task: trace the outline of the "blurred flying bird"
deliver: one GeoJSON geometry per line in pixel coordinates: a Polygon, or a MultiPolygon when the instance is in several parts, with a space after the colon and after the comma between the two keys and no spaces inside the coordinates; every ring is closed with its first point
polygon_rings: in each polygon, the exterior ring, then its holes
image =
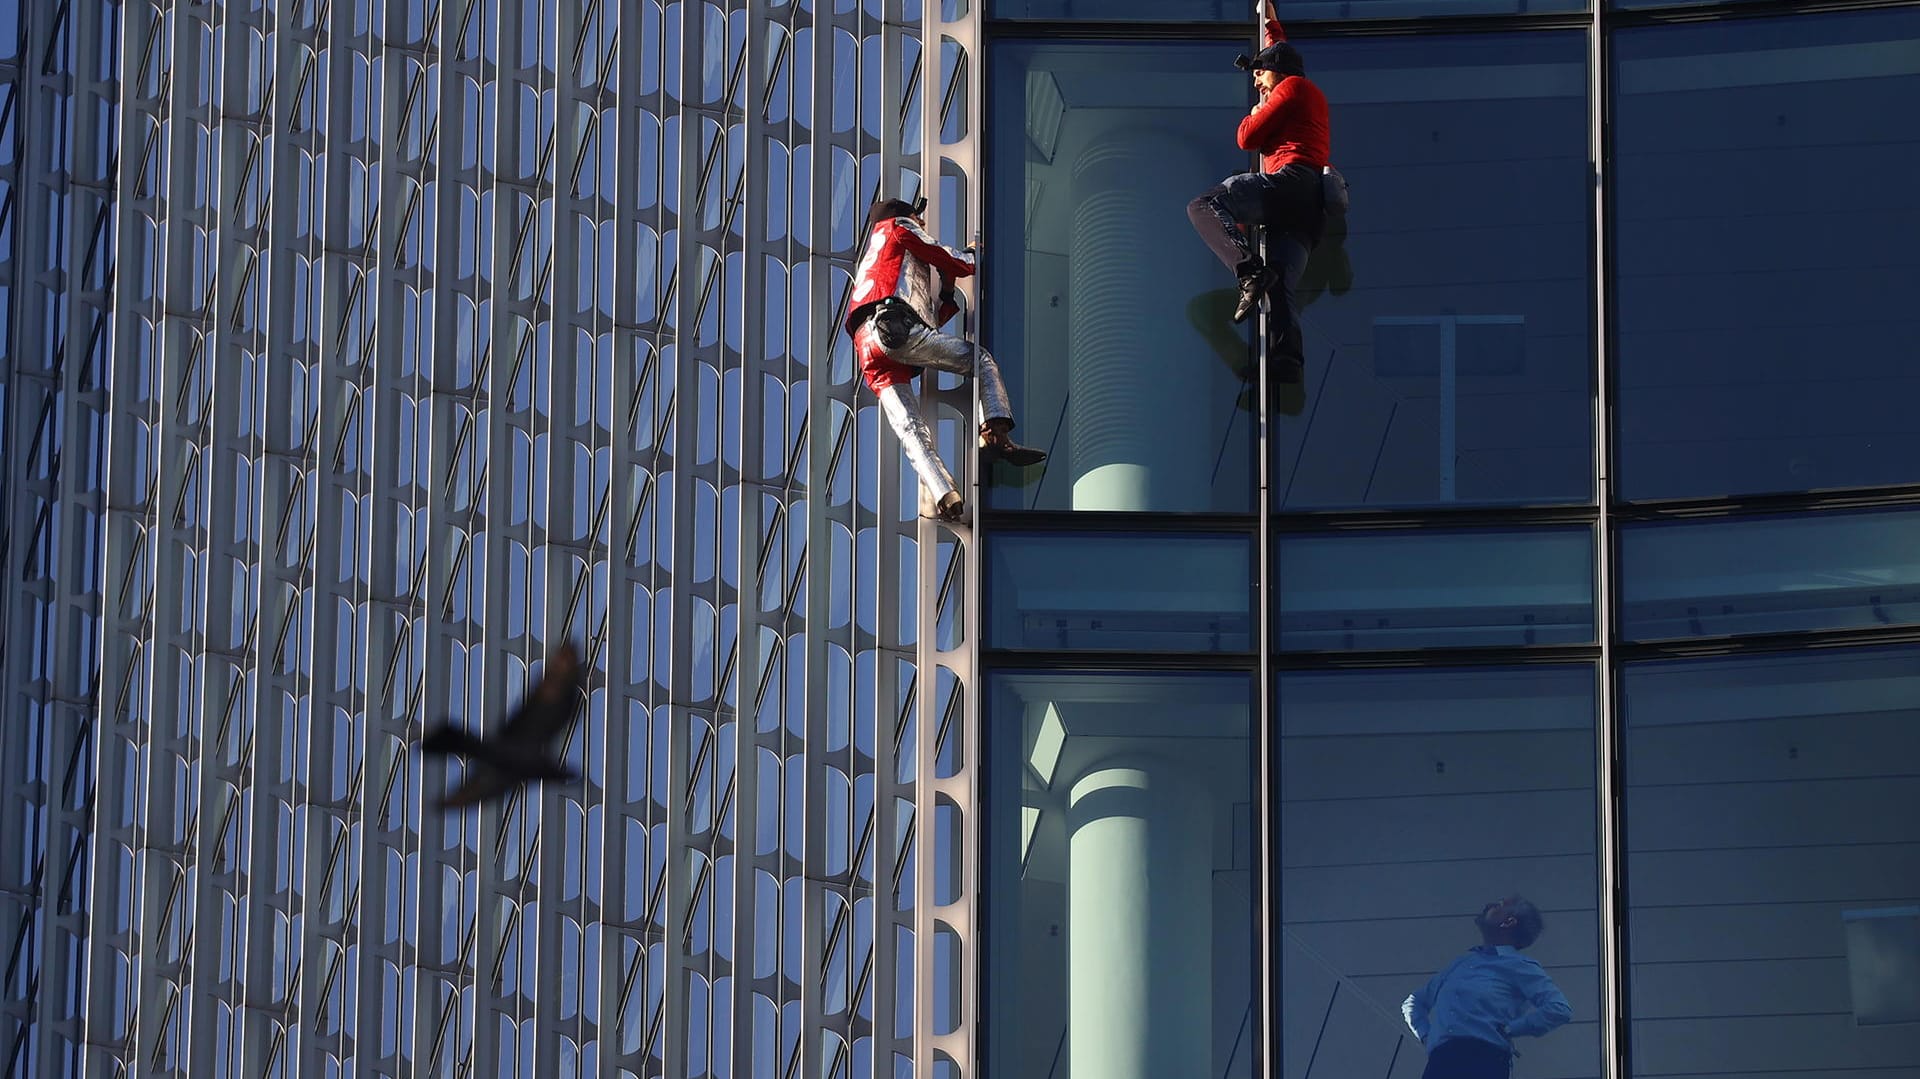
{"type": "Polygon", "coordinates": [[[419,741],[423,753],[463,757],[470,764],[463,782],[440,802],[440,807],[452,810],[503,796],[523,785],[537,780],[572,780],[579,776],[554,754],[555,744],[578,708],[584,674],[578,651],[571,642],[563,642],[547,661],[539,681],[501,727],[484,738],[444,722],[426,731],[419,741]]]}

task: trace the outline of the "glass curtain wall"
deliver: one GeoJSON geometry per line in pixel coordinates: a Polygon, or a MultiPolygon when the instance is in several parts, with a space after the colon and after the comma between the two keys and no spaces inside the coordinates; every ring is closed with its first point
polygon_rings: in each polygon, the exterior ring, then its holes
{"type": "Polygon", "coordinates": [[[988,5],[986,334],[1032,402],[1024,430],[1055,453],[1045,470],[994,475],[985,521],[988,960],[983,1051],[991,1074],[1048,1077],[1167,1074],[1414,1079],[1427,1063],[1401,1005],[1481,939],[1472,919],[1493,899],[1524,895],[1545,926],[1525,952],[1564,994],[1572,1019],[1543,1037],[1519,1037],[1512,1074],[1530,1079],[1920,1075],[1920,834],[1910,822],[1920,761],[1919,414],[1911,407],[1920,181],[1920,4],[1890,1],[1843,12],[1723,3],[1519,4],[1370,0],[1282,5],[1280,14],[1332,108],[1332,156],[1351,184],[1352,211],[1313,252],[1301,289],[1307,364],[1299,383],[1252,393],[1252,337],[1225,318],[1232,283],[1180,212],[1200,189],[1251,162],[1232,142],[1252,90],[1230,61],[1252,42],[1248,5],[996,0],[988,5]]]}
{"type": "Polygon", "coordinates": [[[1895,116],[1920,106],[1920,8],[1892,4],[1880,10],[1755,18],[1676,26],[1630,20],[1611,36],[1616,421],[1619,692],[1628,1062],[1634,1076],[1841,1074],[1881,1078],[1920,1072],[1920,839],[1909,811],[1920,766],[1911,546],[1898,538],[1916,522],[1906,494],[1920,469],[1920,417],[1899,402],[1913,394],[1911,290],[1920,285],[1920,215],[1908,194],[1920,180],[1920,144],[1895,116]],[[1790,177],[1793,161],[1843,180],[1833,199],[1790,177]],[[1764,640],[1764,655],[1739,645],[1764,640]]]}
{"type": "Polygon", "coordinates": [[[994,114],[988,125],[987,152],[999,184],[990,202],[988,333],[1023,409],[1025,439],[1052,451],[1047,466],[996,478],[990,505],[1010,509],[1186,512],[1251,510],[1254,404],[1247,393],[1248,335],[1230,322],[1234,284],[1195,237],[1184,210],[1189,199],[1244,164],[1231,132],[1245,110],[1246,82],[1219,44],[1008,41],[995,48],[987,78],[994,114]]]}

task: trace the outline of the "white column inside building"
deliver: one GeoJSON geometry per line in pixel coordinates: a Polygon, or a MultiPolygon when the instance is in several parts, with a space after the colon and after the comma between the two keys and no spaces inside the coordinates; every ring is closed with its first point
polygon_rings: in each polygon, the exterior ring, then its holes
{"type": "Polygon", "coordinates": [[[1130,753],[1094,764],[1071,786],[1068,802],[1068,1038],[1072,1075],[1099,1079],[1151,1079],[1212,1074],[1213,796],[1194,778],[1186,762],[1163,756],[1130,753]]]}
{"type": "Polygon", "coordinates": [[[1180,511],[1209,509],[1211,491],[1204,481],[1220,443],[1215,428],[1227,415],[1203,377],[1209,358],[1191,336],[1187,306],[1199,283],[1230,285],[1184,216],[1187,202],[1219,177],[1208,176],[1204,158],[1175,132],[1115,118],[1075,160],[1072,177],[1074,204],[1069,266],[1069,325],[1068,420],[1071,431],[1072,507],[1077,510],[1180,511]]]}

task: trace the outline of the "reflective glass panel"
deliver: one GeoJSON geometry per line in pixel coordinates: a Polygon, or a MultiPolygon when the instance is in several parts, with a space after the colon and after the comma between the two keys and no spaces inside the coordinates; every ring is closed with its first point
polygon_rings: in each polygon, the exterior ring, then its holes
{"type": "MultiPolygon", "coordinates": [[[[1249,0],[993,0],[988,12],[992,17],[1010,19],[1249,22],[1254,4],[1249,0]]],[[[1583,0],[1287,0],[1280,13],[1289,22],[1306,19],[1327,20],[1566,11],[1585,10],[1583,0]]]]}
{"type": "Polygon", "coordinates": [[[1247,651],[1253,648],[1251,609],[1253,584],[1251,536],[1243,534],[1022,534],[996,531],[991,539],[989,565],[988,647],[1046,649],[1121,649],[1139,651],[1247,651]]]}
{"type": "Polygon", "coordinates": [[[1912,139],[1910,118],[1920,111],[1920,9],[1728,21],[1627,30],[1616,35],[1614,118],[1620,492],[1628,499],[1716,496],[1920,481],[1920,372],[1911,345],[1919,331],[1920,209],[1920,140],[1912,139]]]}
{"type": "Polygon", "coordinates": [[[1591,666],[1574,667],[1364,670],[1286,673],[1277,680],[1280,736],[1278,755],[1281,1069],[1285,1079],[1339,1076],[1418,1077],[1427,1056],[1459,1038],[1498,1039],[1494,1023],[1514,1029],[1527,1076],[1596,1077],[1600,1074],[1595,796],[1595,676],[1591,666]],[[1532,905],[1510,904],[1514,925],[1502,915],[1484,938],[1477,924],[1491,902],[1513,895],[1532,905]],[[1491,957],[1468,952],[1489,940],[1520,951],[1491,957]]]}
{"type": "Polygon", "coordinates": [[[1002,673],[989,677],[987,903],[992,932],[987,974],[990,1041],[984,1074],[1081,1079],[1139,1075],[1251,1078],[1260,1036],[1252,1011],[1257,955],[1252,932],[1256,857],[1249,739],[1252,680],[1244,674],[1002,673]]]}
{"type": "Polygon", "coordinates": [[[1349,180],[1352,208],[1346,219],[1334,218],[1306,268],[1299,296],[1307,357],[1303,383],[1280,386],[1275,396],[1273,497],[1284,508],[1514,503],[1580,503],[1591,499],[1590,208],[1586,43],[1581,33],[1551,33],[1309,41],[1301,46],[1310,76],[1324,89],[1331,106],[1333,162],[1349,180]]]}
{"type": "Polygon", "coordinates": [[[1590,643],[1594,638],[1591,529],[1576,527],[1503,532],[1481,530],[1315,534],[1279,537],[1277,557],[1280,648],[1290,650],[1331,650],[1590,643]]]}
{"type": "Polygon", "coordinates": [[[1628,938],[1634,1075],[1815,1075],[1892,1079],[1920,1074],[1920,814],[1920,652],[1910,648],[1628,665],[1624,678],[1628,938]]]}
{"type": "Polygon", "coordinates": [[[1250,22],[1253,0],[989,0],[988,15],[993,18],[1054,20],[1081,19],[1093,21],[1183,21],[1250,22]]]}
{"type": "Polygon", "coordinates": [[[1229,321],[1233,282],[1193,232],[1184,207],[1200,191],[1247,165],[1233,134],[1249,100],[1249,79],[1232,67],[1233,46],[1146,41],[1102,44],[1009,42],[996,46],[990,66],[989,142],[992,220],[987,240],[987,340],[1008,378],[1023,440],[1053,453],[1047,464],[1019,471],[996,465],[990,504],[1012,508],[1179,511],[1246,510],[1251,502],[1252,415],[1240,372],[1248,365],[1248,335],[1229,321]]]}
{"type": "Polygon", "coordinates": [[[1834,629],[1920,622],[1920,512],[1892,512],[1765,517],[1688,523],[1636,525],[1621,529],[1622,636],[1637,640],[1834,629]]]}

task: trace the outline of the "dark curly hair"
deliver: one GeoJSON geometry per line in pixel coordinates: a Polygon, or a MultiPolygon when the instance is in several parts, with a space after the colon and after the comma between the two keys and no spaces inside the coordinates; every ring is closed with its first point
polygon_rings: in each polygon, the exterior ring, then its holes
{"type": "Polygon", "coordinates": [[[1516,922],[1514,933],[1516,947],[1522,949],[1530,947],[1539,937],[1544,929],[1544,919],[1537,907],[1522,897],[1511,910],[1516,922]]]}

